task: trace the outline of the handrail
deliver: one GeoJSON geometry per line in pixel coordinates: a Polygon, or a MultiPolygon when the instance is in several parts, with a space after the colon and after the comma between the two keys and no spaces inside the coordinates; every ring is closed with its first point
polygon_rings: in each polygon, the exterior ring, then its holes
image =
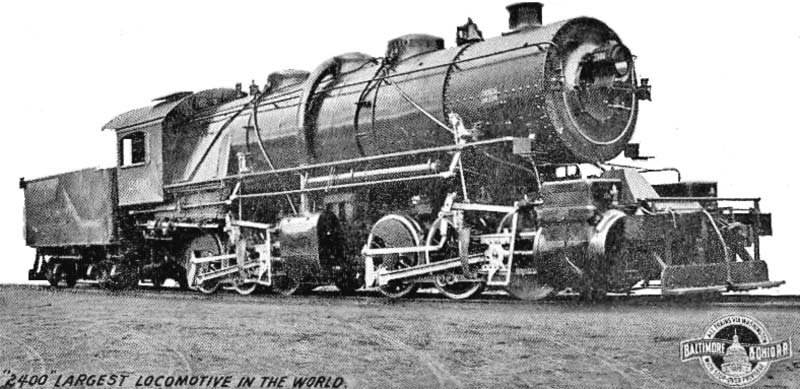
{"type": "Polygon", "coordinates": [[[289,194],[300,194],[318,191],[327,191],[337,189],[343,189],[382,184],[400,182],[419,180],[437,178],[450,178],[454,173],[446,171],[442,173],[396,179],[389,179],[357,183],[336,185],[328,187],[315,187],[302,189],[273,192],[246,194],[236,196],[237,199],[246,198],[268,197],[281,196],[289,194]]]}
{"type": "Polygon", "coordinates": [[[509,136],[505,137],[459,144],[391,153],[331,162],[307,165],[288,168],[277,169],[268,171],[249,173],[233,175],[217,179],[198,182],[183,182],[163,186],[166,189],[173,189],[216,182],[222,182],[234,180],[243,180],[251,178],[287,173],[298,172],[322,168],[351,164],[416,155],[428,153],[458,151],[465,149],[482,146],[513,141],[514,137],[509,136]]]}

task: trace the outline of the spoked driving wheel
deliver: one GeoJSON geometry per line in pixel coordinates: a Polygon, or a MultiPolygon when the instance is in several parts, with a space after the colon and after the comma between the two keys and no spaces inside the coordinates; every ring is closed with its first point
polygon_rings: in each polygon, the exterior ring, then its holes
{"type": "Polygon", "coordinates": [[[485,287],[485,283],[478,281],[454,281],[456,275],[452,273],[438,274],[434,279],[434,285],[440,293],[451,299],[456,300],[466,299],[474,296],[478,297],[485,287]]]}
{"type": "MultiPolygon", "coordinates": [[[[442,249],[435,252],[426,253],[427,259],[429,263],[458,257],[460,256],[458,237],[458,233],[450,220],[442,218],[438,218],[432,225],[426,240],[426,246],[437,246],[442,245],[442,249]],[[442,235],[442,224],[447,224],[446,234],[442,235]]],[[[485,287],[485,283],[481,280],[472,280],[466,281],[462,279],[459,280],[460,272],[447,272],[436,274],[434,278],[434,285],[440,293],[451,299],[458,300],[464,299],[479,295],[485,287]]]]}
{"type": "Polygon", "coordinates": [[[236,282],[233,284],[233,288],[239,295],[249,295],[253,293],[258,287],[258,283],[254,282],[236,282]]]}
{"type": "MultiPolygon", "coordinates": [[[[417,226],[407,218],[396,215],[387,215],[374,224],[368,240],[369,248],[394,248],[419,246],[420,240],[417,226]]],[[[404,253],[400,254],[390,254],[381,256],[382,266],[387,271],[399,270],[415,266],[420,263],[420,255],[416,253],[404,253]]],[[[382,294],[391,298],[399,298],[411,295],[417,290],[418,285],[413,282],[395,280],[379,288],[382,294]]]]}
{"type": "Polygon", "coordinates": [[[212,234],[205,234],[196,237],[190,241],[186,248],[185,255],[185,265],[187,283],[191,289],[198,290],[205,294],[211,294],[217,291],[220,285],[219,280],[208,280],[200,283],[200,276],[204,274],[219,268],[219,263],[215,262],[208,262],[196,264],[192,262],[192,258],[200,258],[218,256],[222,254],[222,245],[218,237],[212,234]]]}
{"type": "Polygon", "coordinates": [[[259,285],[257,281],[258,273],[252,269],[249,269],[239,274],[233,279],[231,284],[232,288],[236,292],[241,295],[250,295],[258,289],[259,285]]]}

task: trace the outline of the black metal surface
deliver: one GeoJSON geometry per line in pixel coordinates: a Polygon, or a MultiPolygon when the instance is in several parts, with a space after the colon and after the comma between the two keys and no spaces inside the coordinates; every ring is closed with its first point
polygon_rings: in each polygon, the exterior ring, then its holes
{"type": "Polygon", "coordinates": [[[326,212],[286,218],[282,219],[279,226],[280,232],[280,255],[283,269],[291,278],[300,282],[307,281],[318,281],[320,277],[324,277],[331,274],[340,263],[344,249],[341,230],[337,218],[331,213],[326,212]]]}
{"type": "MultiPolygon", "coordinates": [[[[580,42],[586,51],[618,41],[618,37],[603,23],[594,19],[579,18],[449,49],[441,50],[438,38],[421,35],[410,35],[394,40],[392,58],[382,60],[359,54],[345,54],[325,62],[302,84],[296,84],[268,94],[259,102],[258,119],[262,139],[275,168],[287,168],[301,163],[326,162],[453,143],[451,134],[437,127],[415,104],[441,121],[447,122],[449,112],[455,112],[463,118],[467,127],[479,126],[483,139],[505,136],[534,137],[534,158],[540,162],[604,161],[619,154],[632,133],[637,106],[633,99],[627,111],[602,108],[612,116],[599,121],[576,110],[582,99],[597,105],[597,88],[587,92],[576,92],[556,86],[551,81],[561,79],[560,71],[566,69],[567,84],[578,78],[578,69],[568,65],[574,61],[573,46],[580,42]],[[549,42],[560,41],[564,48],[557,48],[549,42]],[[394,87],[388,87],[384,78],[390,78],[394,87]]],[[[211,159],[208,163],[230,165],[230,157],[247,150],[247,127],[253,124],[250,117],[240,117],[230,125],[230,146],[222,143],[216,147],[231,147],[228,158],[211,159]]],[[[187,133],[216,133],[219,123],[236,108],[230,104],[219,107],[215,113],[186,127],[195,129],[187,133]]],[[[250,154],[248,161],[254,170],[265,170],[265,160],[250,154]]],[[[177,182],[174,174],[166,174],[167,182],[177,182]]],[[[211,166],[210,171],[220,172],[226,169],[211,166]]],[[[180,154],[198,152],[186,148],[180,154]]],[[[622,83],[632,84],[633,75],[622,83]]],[[[247,104],[246,98],[236,104],[247,104]]],[[[207,179],[214,176],[199,175],[207,179]]]]}
{"type": "Polygon", "coordinates": [[[713,181],[686,181],[674,183],[652,185],[653,187],[658,194],[658,196],[665,197],[716,197],[717,193],[717,182],[713,181]]]}
{"type": "Polygon", "coordinates": [[[25,187],[25,229],[26,245],[33,247],[51,247],[89,245],[108,245],[116,241],[114,212],[116,208],[115,177],[115,169],[87,169],[36,180],[27,181],[25,187]]]}

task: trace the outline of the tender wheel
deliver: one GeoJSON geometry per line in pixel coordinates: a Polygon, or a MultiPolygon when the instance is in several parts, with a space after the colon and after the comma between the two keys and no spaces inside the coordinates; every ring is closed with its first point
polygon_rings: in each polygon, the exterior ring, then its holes
{"type": "Polygon", "coordinates": [[[47,272],[46,276],[47,280],[52,287],[58,287],[61,280],[65,278],[65,274],[64,267],[61,263],[57,263],[51,266],[50,266],[47,272]]]}
{"type": "Polygon", "coordinates": [[[120,289],[120,285],[116,282],[112,276],[112,270],[111,266],[103,266],[100,271],[98,278],[98,284],[103,288],[110,290],[115,290],[120,289]]]}
{"type": "MultiPolygon", "coordinates": [[[[429,253],[427,259],[430,263],[460,256],[458,240],[458,234],[451,222],[446,219],[439,218],[432,225],[426,241],[426,246],[437,246],[445,240],[442,250],[429,253]],[[442,223],[448,223],[447,236],[442,237],[441,230],[442,223]]],[[[440,293],[451,299],[457,300],[466,299],[480,294],[485,287],[485,283],[481,281],[467,281],[455,282],[457,274],[448,272],[439,274],[434,277],[434,285],[440,293]]]]}
{"type": "Polygon", "coordinates": [[[78,278],[77,271],[73,270],[69,265],[66,270],[66,274],[64,278],[67,287],[70,288],[74,287],[76,285],[78,278]]]}
{"type": "MultiPolygon", "coordinates": [[[[406,218],[396,215],[389,215],[382,218],[373,226],[368,241],[369,248],[383,248],[419,246],[420,241],[418,229],[413,223],[406,218]]],[[[415,253],[385,255],[381,257],[383,267],[389,271],[402,269],[415,266],[420,263],[420,255],[415,253]]],[[[418,285],[412,282],[405,282],[401,280],[392,282],[379,288],[382,294],[391,298],[399,298],[411,295],[418,289],[418,285]]]]}
{"type": "Polygon", "coordinates": [[[197,258],[217,256],[222,255],[222,245],[218,237],[212,234],[205,234],[193,238],[187,245],[184,256],[185,282],[190,289],[198,290],[202,293],[207,294],[211,294],[217,291],[220,285],[219,280],[211,280],[201,283],[197,282],[199,278],[200,274],[213,270],[220,265],[216,263],[208,263],[194,264],[190,261],[192,257],[197,258]]]}
{"type": "Polygon", "coordinates": [[[61,263],[54,263],[48,270],[46,276],[49,283],[52,287],[59,287],[62,281],[64,282],[66,286],[70,288],[75,286],[77,282],[77,275],[73,268],[73,265],[61,263]]]}

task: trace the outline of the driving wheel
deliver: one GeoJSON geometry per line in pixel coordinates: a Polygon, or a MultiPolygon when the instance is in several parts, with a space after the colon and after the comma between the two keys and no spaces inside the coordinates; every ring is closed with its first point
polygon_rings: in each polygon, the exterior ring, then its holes
{"type": "MultiPolygon", "coordinates": [[[[368,239],[369,248],[394,248],[419,246],[420,240],[417,226],[407,218],[397,215],[387,215],[374,224],[368,239]]],[[[388,271],[404,269],[418,265],[420,257],[419,253],[403,253],[401,254],[391,254],[380,256],[383,268],[388,271]]],[[[413,282],[401,280],[395,280],[379,288],[382,294],[391,298],[402,298],[413,294],[419,286],[413,282]]]]}
{"type": "Polygon", "coordinates": [[[187,283],[191,289],[198,290],[205,294],[210,294],[216,292],[220,285],[219,280],[208,280],[201,283],[199,281],[200,275],[218,269],[221,265],[217,262],[210,262],[195,264],[191,261],[192,257],[198,258],[218,256],[222,254],[222,245],[218,237],[212,234],[203,234],[192,239],[186,247],[184,265],[186,272],[187,283]]]}
{"type": "Polygon", "coordinates": [[[250,295],[256,290],[258,286],[258,282],[236,282],[233,284],[233,288],[239,295],[250,295]]]}
{"type": "MultiPolygon", "coordinates": [[[[429,263],[458,257],[460,255],[458,239],[458,233],[450,220],[442,218],[438,218],[432,225],[426,241],[426,246],[438,246],[443,244],[442,249],[436,252],[431,252],[426,255],[429,263]],[[442,235],[441,231],[443,222],[447,224],[447,229],[446,236],[442,235]]],[[[482,280],[466,281],[462,280],[458,280],[459,275],[453,272],[437,273],[434,278],[434,285],[440,293],[451,299],[458,300],[464,299],[479,295],[483,291],[485,284],[482,280]]]]}

